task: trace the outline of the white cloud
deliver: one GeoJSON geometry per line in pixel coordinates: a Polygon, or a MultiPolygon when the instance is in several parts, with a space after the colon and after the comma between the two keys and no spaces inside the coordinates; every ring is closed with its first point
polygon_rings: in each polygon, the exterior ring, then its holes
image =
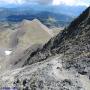
{"type": "Polygon", "coordinates": [[[71,5],[75,3],[77,1],[75,0],[53,0],[53,5],[65,4],[70,5],[71,3],[71,5]]]}
{"type": "Polygon", "coordinates": [[[52,3],[53,0],[36,0],[43,4],[47,4],[52,3]]]}
{"type": "Polygon", "coordinates": [[[14,4],[12,3],[17,4],[30,3],[35,3],[44,4],[48,4],[57,5],[64,4],[72,6],[73,5],[82,5],[89,6],[90,4],[90,0],[0,0],[0,4],[1,2],[2,4],[5,3],[14,4]]]}
{"type": "Polygon", "coordinates": [[[82,5],[89,6],[90,3],[89,0],[87,0],[89,2],[85,2],[87,1],[85,0],[53,0],[52,4],[55,5],[65,4],[68,5],[72,6],[75,5],[82,5]]]}
{"type": "Polygon", "coordinates": [[[20,4],[25,3],[25,0],[0,0],[0,3],[3,4],[14,4],[12,3],[16,4],[20,4]]]}
{"type": "Polygon", "coordinates": [[[2,3],[14,4],[12,3],[17,4],[30,3],[34,3],[45,4],[52,3],[52,0],[0,0],[0,3],[4,4],[2,3]]]}

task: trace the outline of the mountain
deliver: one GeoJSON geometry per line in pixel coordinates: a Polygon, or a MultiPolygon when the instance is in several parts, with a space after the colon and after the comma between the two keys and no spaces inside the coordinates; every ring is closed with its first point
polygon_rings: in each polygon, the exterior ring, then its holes
{"type": "Polygon", "coordinates": [[[14,59],[19,55],[25,50],[30,47],[34,46],[34,48],[33,49],[37,47],[40,47],[41,48],[44,43],[45,45],[46,41],[47,43],[49,39],[53,37],[54,33],[53,35],[53,31],[41,23],[39,20],[35,19],[31,21],[27,20],[23,20],[22,22],[18,23],[19,24],[15,26],[15,23],[14,25],[14,29],[6,23],[5,25],[5,22],[3,26],[3,23],[0,27],[0,62],[3,64],[0,64],[0,72],[6,70],[8,66],[9,60],[11,60],[11,58],[14,64],[14,61],[13,61],[12,57],[16,57],[14,59]],[[2,65],[4,64],[5,66],[2,65]]]}
{"type": "Polygon", "coordinates": [[[55,6],[51,5],[36,5],[37,8],[34,8],[36,7],[32,5],[33,8],[36,9],[38,10],[36,11],[43,11],[52,12],[53,10],[53,14],[54,13],[62,14],[70,16],[75,17],[79,16],[87,7],[85,6],[81,6],[77,5],[79,6],[73,6],[75,5],[71,6],[63,4],[59,5],[53,5],[55,6]]]}
{"type": "Polygon", "coordinates": [[[22,53],[20,57],[16,57],[16,61],[15,63],[11,63],[7,66],[11,66],[9,71],[4,73],[0,75],[0,86],[4,87],[5,86],[10,86],[8,87],[14,86],[19,90],[25,89],[26,90],[82,90],[89,90],[90,88],[90,7],[88,7],[80,16],[73,21],[72,22],[69,26],[56,36],[52,38],[44,45],[40,48],[38,45],[35,50],[33,46],[32,50],[31,48],[29,48],[22,53]]]}
{"type": "Polygon", "coordinates": [[[77,17],[79,14],[80,16],[80,12],[81,14],[83,10],[84,11],[87,7],[85,6],[81,6],[77,5],[79,6],[73,6],[75,5],[71,6],[63,4],[59,5],[48,5],[34,4],[29,4],[15,5],[11,4],[9,5],[10,4],[6,5],[2,6],[4,5],[0,5],[0,9],[1,8],[5,7],[4,8],[6,7],[11,9],[12,8],[16,10],[18,9],[23,10],[28,10],[29,9],[36,12],[40,12],[44,11],[56,13],[60,14],[64,14],[65,15],[77,17]],[[36,7],[37,7],[37,8],[36,9],[36,7]]]}
{"type": "Polygon", "coordinates": [[[54,9],[52,9],[56,14],[57,10],[59,14],[60,13],[68,15],[73,17],[77,17],[88,7],[82,6],[72,6],[64,5],[65,4],[57,6],[51,7],[54,9]]]}
{"type": "Polygon", "coordinates": [[[33,14],[34,13],[30,14],[32,13],[28,14],[23,14],[11,15],[6,18],[8,22],[20,22],[24,19],[32,20],[36,18],[42,22],[44,24],[49,27],[56,26],[54,27],[58,27],[63,26],[61,27],[66,26],[74,19],[71,17],[63,14],[59,14],[51,12],[44,11],[42,12],[41,12],[33,14]],[[54,19],[54,21],[49,21],[49,17],[50,18],[54,19]]]}
{"type": "Polygon", "coordinates": [[[14,48],[18,47],[23,49],[27,47],[27,48],[32,45],[35,44],[43,44],[49,40],[53,35],[53,31],[51,30],[40,22],[39,20],[35,19],[31,21],[27,20],[23,20],[22,22],[18,23],[18,24],[16,27],[14,23],[14,27],[15,26],[14,28],[13,26],[14,30],[12,30],[12,27],[7,24],[5,25],[6,24],[2,25],[2,27],[0,29],[1,30],[0,33],[0,40],[1,42],[0,47],[7,48],[14,48]],[[43,34],[44,32],[44,36],[43,34]]]}
{"type": "Polygon", "coordinates": [[[89,24],[89,18],[90,20],[89,16],[90,18],[89,14],[90,6],[88,9],[83,12],[83,14],[82,14],[71,23],[68,28],[67,28],[56,36],[57,37],[52,38],[49,42],[44,45],[42,49],[37,52],[38,51],[34,52],[33,51],[33,56],[31,53],[31,55],[27,60],[25,63],[25,65],[34,63],[40,61],[41,61],[48,58],[50,56],[57,53],[57,54],[60,53],[65,53],[66,55],[70,53],[71,53],[71,56],[73,56],[73,53],[75,56],[73,57],[77,56],[78,53],[78,56],[84,53],[88,53],[88,50],[90,50],[86,48],[89,48],[89,27],[90,29],[89,24]],[[77,50],[78,49],[80,50],[77,50]],[[73,52],[74,50],[74,53],[73,52]]]}
{"type": "Polygon", "coordinates": [[[17,30],[14,34],[13,33],[11,37],[12,39],[10,44],[11,46],[12,47],[16,45],[15,40],[17,43],[18,45],[19,43],[19,47],[25,47],[23,48],[28,47],[34,44],[42,44],[48,41],[53,35],[52,31],[41,23],[39,20],[35,19],[33,21],[25,20],[23,20],[20,24],[20,25],[17,29],[17,30]],[[44,32],[44,36],[43,34],[44,32]]]}
{"type": "Polygon", "coordinates": [[[69,25],[71,21],[75,18],[84,10],[85,10],[86,7],[84,6],[72,6],[62,5],[58,6],[46,5],[32,5],[34,4],[30,5],[32,4],[28,5],[30,4],[26,5],[25,4],[21,5],[20,6],[18,5],[14,6],[16,5],[9,5],[11,6],[7,5],[9,6],[6,5],[6,7],[4,6],[0,7],[0,21],[11,23],[15,23],[23,21],[25,19],[32,20],[36,18],[41,21],[41,22],[49,27],[64,27],[69,25]],[[55,21],[49,21],[49,18],[51,18],[55,21]]]}
{"type": "Polygon", "coordinates": [[[10,36],[12,35],[14,31],[13,30],[9,28],[5,28],[5,25],[4,28],[2,28],[4,27],[0,28],[0,48],[4,48],[9,47],[10,36]]]}
{"type": "Polygon", "coordinates": [[[69,25],[71,21],[79,15],[86,7],[82,6],[78,6],[74,7],[64,5],[58,6],[53,6],[49,5],[47,6],[43,5],[45,6],[41,5],[25,5],[21,6],[23,5],[18,6],[18,5],[14,7],[5,7],[7,8],[3,7],[0,7],[0,21],[6,22],[4,21],[6,21],[10,23],[16,22],[20,22],[24,20],[25,19],[32,20],[36,18],[41,21],[41,22],[49,27],[53,27],[53,26],[57,27],[61,27],[69,25]],[[51,18],[55,20],[54,21],[50,21],[47,19],[51,18]],[[38,8],[35,8],[36,7],[38,8]]]}

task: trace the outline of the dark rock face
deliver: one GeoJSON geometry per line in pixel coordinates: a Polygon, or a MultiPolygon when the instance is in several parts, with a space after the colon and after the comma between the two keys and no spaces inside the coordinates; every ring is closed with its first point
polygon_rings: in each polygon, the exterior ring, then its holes
{"type": "Polygon", "coordinates": [[[65,61],[69,62],[67,63],[72,63],[68,65],[69,67],[73,66],[77,68],[77,67],[79,68],[83,67],[83,68],[87,66],[88,67],[90,67],[90,57],[89,59],[90,52],[89,54],[90,50],[90,7],[88,7],[83,13],[70,24],[68,28],[67,28],[56,36],[57,37],[52,38],[49,42],[44,45],[43,48],[32,53],[31,54],[25,62],[24,65],[26,65],[42,61],[53,55],[58,54],[64,54],[64,58],[62,59],[66,59],[65,61]],[[79,65],[80,63],[80,67],[79,65]]]}

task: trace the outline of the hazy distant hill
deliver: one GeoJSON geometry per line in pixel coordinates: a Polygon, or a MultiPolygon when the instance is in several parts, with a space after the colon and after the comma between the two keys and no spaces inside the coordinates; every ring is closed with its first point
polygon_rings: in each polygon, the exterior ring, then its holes
{"type": "Polygon", "coordinates": [[[0,7],[0,21],[8,21],[9,23],[12,22],[10,23],[15,22],[19,22],[23,20],[24,19],[32,20],[36,18],[41,21],[41,22],[49,27],[54,26],[58,27],[65,26],[69,25],[71,21],[79,15],[86,7],[82,6],[66,6],[68,5],[55,6],[47,5],[49,6],[45,5],[33,5],[29,4],[31,5],[27,4],[29,5],[19,5],[21,6],[15,5],[17,6],[13,5],[9,6],[9,5],[7,6],[6,4],[6,8],[4,5],[4,7],[0,7]],[[50,21],[47,19],[51,18],[55,20],[54,21],[50,21]]]}
{"type": "Polygon", "coordinates": [[[72,17],[67,15],[54,13],[52,12],[43,12],[45,11],[34,14],[29,14],[31,13],[27,14],[23,14],[11,15],[6,18],[8,20],[6,21],[15,22],[20,22],[24,19],[33,20],[35,18],[36,18],[42,22],[44,24],[49,27],[54,26],[58,27],[63,26],[61,27],[66,26],[74,19],[72,17]],[[52,20],[49,20],[50,17],[52,20]]]}
{"type": "Polygon", "coordinates": [[[28,10],[34,13],[36,12],[40,12],[44,11],[56,13],[61,14],[72,16],[77,17],[79,15],[81,15],[79,14],[83,12],[81,11],[83,11],[88,7],[84,6],[69,6],[64,4],[56,6],[51,5],[47,5],[33,4],[29,4],[17,5],[9,4],[11,5],[6,5],[4,6],[0,5],[1,8],[5,7],[3,8],[7,7],[5,8],[10,8],[11,10],[11,8],[15,10],[17,10],[17,9],[21,11],[28,11],[28,10]]]}

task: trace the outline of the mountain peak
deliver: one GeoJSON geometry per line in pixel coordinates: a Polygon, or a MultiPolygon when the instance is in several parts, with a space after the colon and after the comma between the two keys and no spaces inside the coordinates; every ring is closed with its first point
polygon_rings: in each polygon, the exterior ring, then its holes
{"type": "Polygon", "coordinates": [[[25,24],[29,23],[27,24],[31,23],[31,21],[26,19],[24,19],[21,23],[25,24]]]}
{"type": "Polygon", "coordinates": [[[24,19],[21,23],[25,24],[29,24],[33,23],[42,24],[38,19],[34,19],[30,21],[31,20],[24,19]]]}
{"type": "Polygon", "coordinates": [[[34,19],[31,21],[36,22],[41,22],[37,19],[34,19]]]}

